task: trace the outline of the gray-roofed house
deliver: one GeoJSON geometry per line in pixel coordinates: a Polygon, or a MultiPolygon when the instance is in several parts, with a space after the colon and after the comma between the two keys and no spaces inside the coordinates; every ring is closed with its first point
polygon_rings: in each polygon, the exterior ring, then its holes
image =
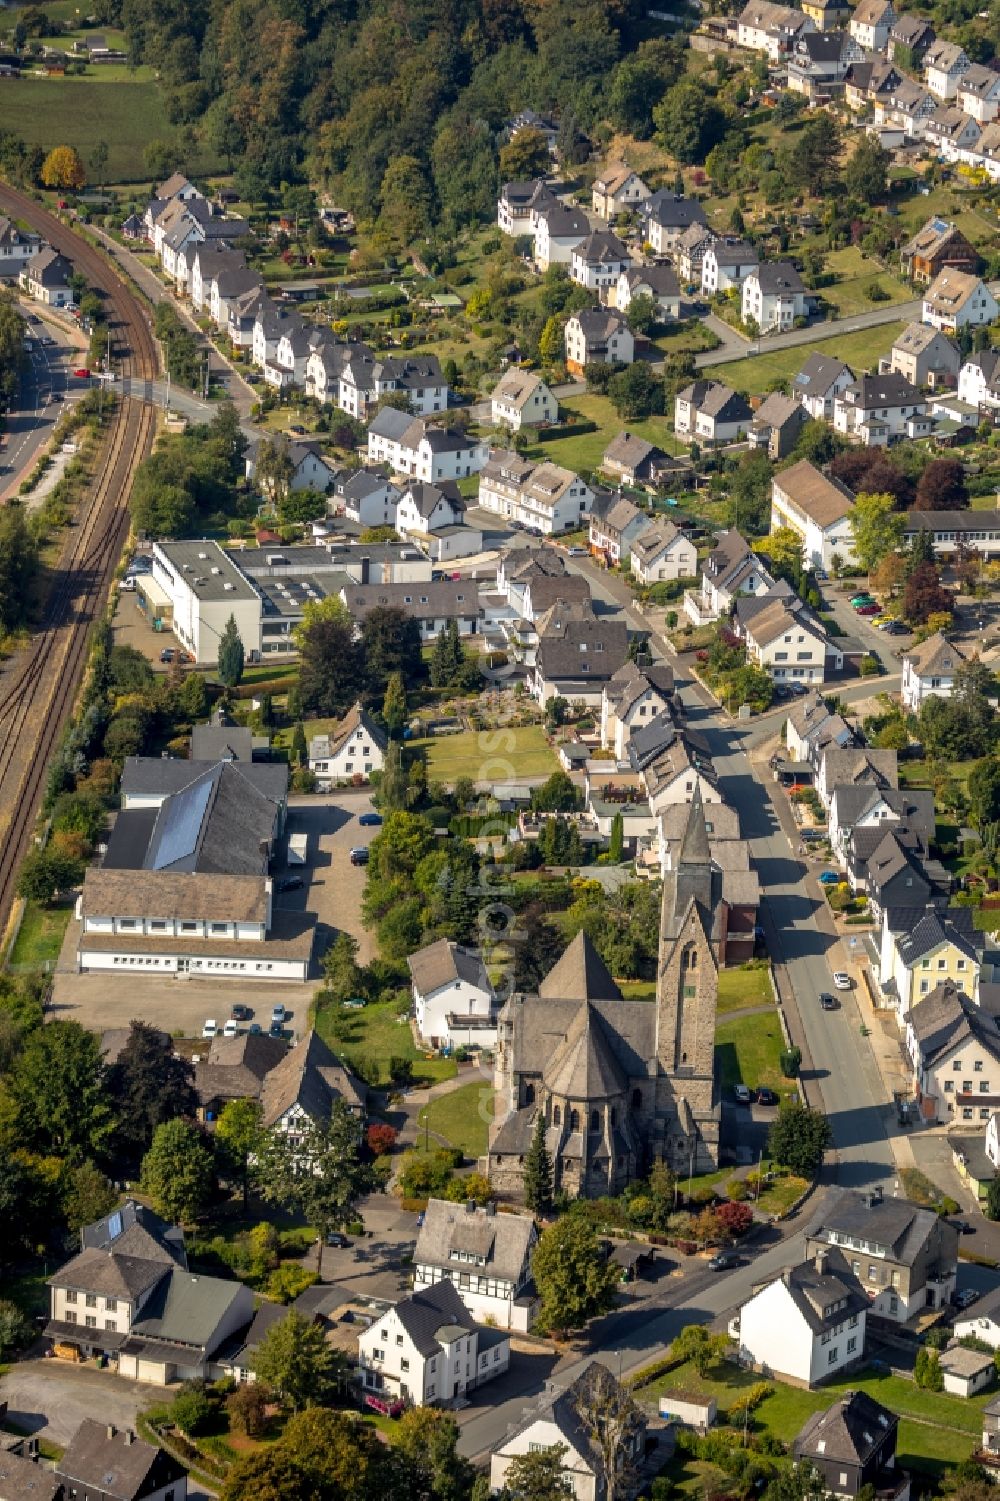
{"type": "MultiPolygon", "coordinates": [[[[389,1309],[358,1338],[358,1362],[364,1391],[391,1401],[404,1400],[418,1406],[450,1403],[509,1369],[510,1335],[478,1324],[467,1309],[450,1277],[415,1291],[389,1309]]],[[[467,1264],[475,1269],[482,1253],[469,1250],[467,1264]]]]}
{"type": "Polygon", "coordinates": [[[749,242],[730,237],[723,239],[716,238],[706,248],[702,259],[700,283],[702,292],[710,296],[739,290],[747,278],[759,265],[759,254],[749,242]]]}
{"type": "Polygon", "coordinates": [[[209,721],[192,727],[191,744],[191,760],[195,762],[241,761],[250,762],[259,756],[261,760],[267,760],[271,741],[268,736],[257,736],[248,728],[239,725],[220,707],[213,711],[209,721]]]}
{"type": "Polygon", "coordinates": [[[649,297],[658,312],[660,322],[680,317],[680,290],[677,274],[672,266],[664,265],[632,265],[621,271],[615,285],[610,291],[608,300],[613,302],[619,311],[627,313],[634,298],[649,297]]]}
{"type": "Polygon", "coordinates": [[[658,715],[672,708],[675,700],[672,668],[665,664],[646,670],[627,660],[603,687],[600,729],[601,745],[612,747],[619,762],[626,756],[628,742],[634,730],[647,725],[658,715]]]}
{"type": "MultiPolygon", "coordinates": [[[[993,1287],[986,1292],[954,1319],[954,1334],[957,1339],[973,1338],[983,1341],[995,1350],[1000,1349],[1000,1287],[993,1287]]],[[[993,1443],[987,1444],[984,1437],[984,1448],[989,1448],[995,1456],[1000,1449],[1000,1423],[993,1432],[993,1443]]],[[[995,1417],[1000,1416],[1000,1395],[992,1400],[986,1411],[995,1417]]]]}
{"type": "Polygon", "coordinates": [[[814,1257],[824,1253],[843,1256],[861,1287],[871,1313],[902,1324],[925,1309],[946,1307],[954,1293],[957,1267],[959,1232],[947,1219],[904,1198],[885,1196],[878,1187],[862,1191],[840,1190],[825,1202],[819,1218],[806,1231],[806,1256],[814,1257]]]}
{"type": "Polygon", "coordinates": [[[697,199],[688,198],[664,189],[653,193],[641,206],[640,212],[643,222],[643,237],[650,245],[657,256],[672,255],[683,232],[693,223],[706,224],[706,216],[703,204],[697,199]]]}
{"type": "Polygon", "coordinates": [[[774,587],[775,581],[761,560],[752,551],[749,544],[738,531],[732,529],[718,534],[715,545],[703,564],[700,591],[687,591],[684,601],[685,614],[697,625],[711,622],[730,612],[736,599],[742,595],[756,596],[765,594],[774,587]]]}
{"type": "MultiPolygon", "coordinates": [[[[897,826],[909,827],[927,846],[934,839],[934,797],[929,789],[900,789],[864,782],[856,784],[846,782],[834,786],[830,802],[829,835],[835,855],[850,867],[852,859],[862,851],[856,841],[862,833],[874,838],[897,826]]],[[[853,743],[853,738],[837,748],[850,749],[853,743]]],[[[865,853],[870,853],[876,845],[869,844],[865,853]]]]}
{"type": "Polygon", "coordinates": [[[948,978],[914,1004],[906,1019],[905,1046],[913,1067],[914,1086],[922,1117],[933,1122],[971,1127],[973,1121],[981,1131],[1000,1104],[1000,1030],[995,1017],[974,1004],[962,987],[948,978]]]}
{"type": "Polygon", "coordinates": [[[73,267],[67,259],[52,249],[47,247],[36,251],[19,272],[19,285],[31,298],[48,306],[60,307],[71,301],[73,296],[70,280],[73,274],[73,267]]]}
{"type": "Polygon", "coordinates": [[[581,208],[557,201],[554,206],[545,206],[536,210],[533,216],[534,244],[533,251],[536,267],[542,272],[553,264],[569,264],[573,248],[591,232],[591,225],[586,212],[581,208]]]}
{"type": "Polygon", "coordinates": [[[373,772],[382,770],[388,742],[386,733],[359,700],[334,730],[311,738],[308,750],[309,769],[316,775],[319,790],[329,790],[341,784],[361,785],[370,781],[373,772]]]}
{"type": "Polygon", "coordinates": [[[572,374],[583,375],[587,364],[632,364],[635,357],[635,339],[625,319],[620,313],[607,308],[586,308],[573,313],[568,319],[564,329],[564,341],[567,370],[572,374]]]}
{"type": "Polygon", "coordinates": [[[337,477],[334,486],[335,504],[343,506],[345,516],[365,528],[385,526],[395,527],[397,509],[401,495],[400,489],[391,482],[383,470],[367,467],[337,477]]]}
{"type": "Polygon", "coordinates": [[[467,579],[458,581],[446,580],[412,583],[372,583],[344,586],[339,595],[356,620],[361,620],[370,611],[381,606],[397,607],[417,622],[422,638],[433,639],[454,620],[461,636],[472,635],[479,631],[482,614],[476,582],[467,579]]]}
{"type": "Polygon", "coordinates": [[[848,1258],[837,1248],[822,1242],[814,1251],[807,1240],[806,1259],[779,1274],[752,1293],[731,1322],[728,1330],[738,1345],[740,1362],[799,1386],[814,1387],[863,1361],[869,1303],[848,1258]]]}
{"type": "Polygon", "coordinates": [[[742,284],[741,308],[744,322],[753,321],[761,332],[791,328],[797,319],[804,318],[808,311],[808,294],[798,271],[788,261],[767,262],[752,270],[742,284]]]}
{"type": "Polygon", "coordinates": [[[824,752],[819,768],[816,785],[820,796],[827,808],[831,805],[834,789],[846,785],[885,788],[898,786],[898,759],[896,751],[878,748],[829,746],[824,752]]]}
{"type": "Polygon", "coordinates": [[[493,1048],[496,1038],[496,997],[479,950],[442,938],[412,954],[407,961],[410,969],[417,1032],[429,1047],[450,1049],[463,1046],[493,1048]]]}
{"type": "MultiPolygon", "coordinates": [[[[140,1438],[130,1429],[120,1429],[92,1418],[84,1418],[55,1466],[55,1478],[63,1488],[62,1495],[75,1501],[185,1501],[187,1494],[187,1472],[177,1459],[165,1450],[140,1438]]],[[[0,1480],[0,1494],[8,1501],[8,1494],[0,1480]]]]}
{"type": "Polygon", "coordinates": [[[811,354],[791,383],[792,394],[798,398],[811,416],[817,420],[832,420],[835,398],[855,380],[854,372],[840,360],[818,353],[811,354]]]}
{"type": "Polygon", "coordinates": [[[445,480],[435,484],[412,482],[403,489],[396,513],[395,526],[399,536],[425,542],[435,533],[443,529],[461,526],[465,518],[466,504],[455,481],[445,480]]]}
{"type": "Polygon", "coordinates": [[[718,1160],[719,1110],[714,1079],[714,1039],[720,947],[728,913],[722,894],[722,876],[712,863],[702,799],[695,794],[676,865],[663,876],[656,1004],[625,1000],[587,936],[580,933],[541,982],[537,996],[514,994],[501,1011],[498,1032],[495,1113],[488,1154],[489,1177],[501,1193],[522,1194],[525,1157],[539,1114],[543,1122],[557,1190],[588,1198],[616,1192],[648,1170],[648,1162],[662,1157],[670,1166],[705,1171],[718,1160]]]}
{"type": "Polygon", "coordinates": [[[570,263],[570,280],[605,297],[616,288],[621,273],[630,267],[632,258],[623,242],[612,232],[605,230],[597,230],[588,235],[572,248],[570,263]]]}
{"type": "Polygon", "coordinates": [[[796,396],[787,396],[780,392],[771,392],[755,412],[749,435],[752,448],[764,448],[773,461],[786,457],[794,449],[803,426],[809,419],[808,414],[796,396]]]}
{"type": "Polygon", "coordinates": [[[879,985],[886,1001],[895,1004],[898,1024],[903,1027],[912,1008],[939,984],[950,979],[977,1002],[979,998],[979,979],[985,948],[985,935],[976,930],[971,909],[943,906],[940,896],[934,896],[922,910],[918,904],[887,908],[883,913],[880,949],[879,985]]]}
{"type": "Polygon", "coordinates": [[[367,457],[374,464],[388,464],[392,472],[428,483],[465,478],[480,471],[490,454],[486,443],[459,430],[430,424],[421,417],[383,406],[368,427],[367,457]]]}
{"type": "Polygon", "coordinates": [[[367,1088],[363,1081],[339,1061],[316,1031],[311,1028],[262,1079],[259,1097],[261,1105],[261,1125],[265,1130],[286,1132],[293,1146],[298,1146],[307,1120],[319,1125],[328,1124],[335,1103],[341,1100],[356,1119],[362,1120],[367,1110],[367,1088]]]}
{"type": "Polygon", "coordinates": [[[664,516],[656,516],[633,542],[630,554],[631,572],[640,583],[647,584],[695,577],[697,565],[697,550],[689,535],[664,516]]]}
{"type": "Polygon", "coordinates": [[[903,374],[889,372],[872,375],[863,375],[836,398],[834,409],[834,429],[868,447],[886,445],[898,438],[923,436],[929,430],[926,398],[903,374]]]}
{"type": "Polygon", "coordinates": [[[130,1379],[164,1386],[179,1381],[209,1378],[214,1356],[226,1339],[250,1323],[253,1312],[253,1295],[244,1283],[194,1274],[175,1268],[159,1281],[139,1307],[118,1349],[118,1375],[130,1379]]]}
{"type": "Polygon", "coordinates": [[[590,510],[588,539],[591,551],[603,558],[606,564],[613,566],[627,562],[633,542],[650,526],[649,514],[624,496],[604,492],[596,494],[590,510]]]}
{"type": "Polygon", "coordinates": [[[538,1238],[533,1215],[498,1214],[493,1203],[483,1207],[431,1198],[427,1203],[412,1260],[416,1290],[450,1279],[472,1317],[502,1328],[526,1333],[537,1313],[538,1300],[531,1282],[531,1257],[538,1238]]]}
{"type": "Polygon", "coordinates": [[[675,397],[674,428],[678,436],[695,439],[700,443],[719,444],[735,441],[749,430],[753,415],[746,397],[717,381],[699,379],[684,387],[675,397]]]}
{"type": "Polygon", "coordinates": [[[655,486],[662,475],[669,474],[674,463],[655,445],[626,431],[622,431],[611,442],[605,450],[601,462],[601,470],[630,486],[643,485],[655,486]]]}
{"type": "Polygon", "coordinates": [[[785,723],[786,746],[793,761],[808,763],[815,769],[826,746],[848,747],[854,745],[854,732],[841,715],[832,713],[823,698],[815,691],[796,700],[789,710],[785,723]]]}
{"type": "Polygon", "coordinates": [[[565,604],[559,601],[536,620],[538,643],[533,677],[529,681],[532,692],[542,706],[557,695],[597,706],[605,684],[624,663],[628,655],[628,627],[620,616],[596,615],[589,604],[565,604]]]}
{"type": "MultiPolygon", "coordinates": [[[[561,1463],[574,1501],[603,1501],[609,1494],[606,1460],[586,1414],[613,1405],[619,1388],[615,1376],[604,1366],[592,1360],[568,1386],[554,1378],[537,1401],[493,1448],[490,1467],[490,1484],[495,1492],[505,1492],[505,1482],[511,1462],[521,1456],[557,1445],[563,1449],[561,1463]]],[[[646,1427],[646,1418],[637,1411],[625,1438],[626,1451],[615,1494],[624,1501],[638,1490],[646,1427]]]]}
{"type": "Polygon", "coordinates": [[[65,1494],[63,1484],[48,1465],[41,1463],[38,1451],[38,1439],[26,1437],[17,1439],[6,1433],[0,1442],[0,1497],[5,1501],[64,1501],[65,1494]]]}
{"type": "Polygon", "coordinates": [[[491,394],[491,419],[494,425],[503,424],[515,431],[527,426],[542,426],[558,420],[558,402],[550,389],[537,373],[512,366],[503,375],[491,394]]]}
{"type": "Polygon", "coordinates": [[[889,371],[900,374],[915,387],[953,386],[957,380],[962,359],[958,346],[942,332],[926,324],[912,321],[895,340],[890,351],[889,371]]]}
{"type": "Polygon", "coordinates": [[[946,899],[950,892],[951,878],[939,861],[930,859],[927,842],[904,822],[882,831],[880,840],[873,838],[878,830],[865,831],[855,830],[850,847],[849,876],[853,890],[867,891],[873,923],[879,926],[882,914],[890,907],[927,904],[937,892],[946,899]]]}
{"type": "Polygon", "coordinates": [[[843,1393],[830,1407],[811,1416],[792,1442],[792,1457],[798,1465],[811,1465],[821,1475],[824,1494],[846,1501],[855,1501],[861,1490],[870,1487],[885,1501],[908,1501],[911,1486],[908,1474],[897,1467],[896,1454],[899,1418],[864,1391],[843,1393]]]}
{"type": "MultiPolygon", "coordinates": [[[[249,447],[245,456],[245,469],[247,478],[253,480],[258,477],[259,462],[262,449],[276,452],[281,463],[287,465],[284,482],[291,491],[316,490],[322,495],[332,489],[336,475],[334,467],[317,449],[313,444],[280,440],[275,441],[262,439],[249,447]]],[[[262,491],[273,497],[276,493],[278,484],[269,468],[258,481],[262,491]]]]}
{"type": "Polygon", "coordinates": [[[911,712],[918,712],[926,699],[932,696],[950,699],[955,689],[957,674],[971,659],[967,649],[947,639],[939,630],[904,654],[902,661],[901,696],[904,707],[911,712]]]}
{"type": "Polygon", "coordinates": [[[216,1036],[211,1042],[207,1058],[201,1055],[195,1066],[194,1086],[198,1097],[200,1118],[211,1123],[229,1100],[259,1098],[265,1076],[286,1057],[288,1049],[284,1039],[267,1035],[244,1032],[234,1037],[216,1036]]]}

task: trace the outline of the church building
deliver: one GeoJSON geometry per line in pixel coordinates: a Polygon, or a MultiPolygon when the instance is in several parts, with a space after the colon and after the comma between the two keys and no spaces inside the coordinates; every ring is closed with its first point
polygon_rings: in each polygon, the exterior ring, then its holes
{"type": "Polygon", "coordinates": [[[586,934],[578,935],[543,980],[538,995],[513,994],[499,1014],[496,1059],[496,1109],[488,1155],[488,1174],[497,1192],[517,1197],[523,1192],[524,1164],[539,1111],[544,1120],[555,1189],[586,1198],[618,1193],[660,1158],[677,1172],[707,1172],[718,1167],[720,1111],[713,1069],[719,956],[725,941],[728,909],[722,890],[722,873],[712,859],[703,804],[696,789],[674,868],[664,874],[655,1003],[625,999],[586,934]]]}

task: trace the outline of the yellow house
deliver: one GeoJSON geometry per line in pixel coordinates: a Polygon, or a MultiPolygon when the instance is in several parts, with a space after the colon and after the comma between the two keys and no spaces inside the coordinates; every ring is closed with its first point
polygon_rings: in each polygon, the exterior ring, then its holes
{"type": "Polygon", "coordinates": [[[975,932],[971,910],[962,908],[937,909],[928,907],[921,912],[906,909],[888,909],[883,918],[880,964],[880,984],[884,995],[895,1004],[900,1027],[905,1025],[912,1008],[938,987],[949,982],[977,1003],[983,937],[975,932]]]}
{"type": "Polygon", "coordinates": [[[801,7],[804,14],[811,20],[819,31],[828,31],[840,28],[847,24],[851,12],[847,0],[803,0],[801,7]]]}

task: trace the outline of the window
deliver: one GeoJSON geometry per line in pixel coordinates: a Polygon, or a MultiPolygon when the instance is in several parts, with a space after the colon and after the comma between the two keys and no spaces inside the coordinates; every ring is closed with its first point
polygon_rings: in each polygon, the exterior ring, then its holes
{"type": "Polygon", "coordinates": [[[225,933],[228,927],[227,923],[214,921],[210,924],[212,933],[225,933]]]}
{"type": "Polygon", "coordinates": [[[828,1353],[828,1365],[832,1365],[836,1363],[838,1359],[838,1347],[834,1346],[828,1353]]]}
{"type": "Polygon", "coordinates": [[[873,1264],[869,1264],[868,1273],[868,1279],[871,1281],[878,1281],[879,1279],[878,1268],[873,1264]]]}
{"type": "Polygon", "coordinates": [[[596,1110],[592,1110],[590,1118],[590,1128],[591,1132],[596,1132],[600,1130],[600,1113],[596,1110]]]}
{"type": "Polygon", "coordinates": [[[88,1293],[85,1298],[86,1306],[89,1308],[97,1308],[97,1295],[88,1293]]]}
{"type": "Polygon", "coordinates": [[[112,1297],[105,1297],[105,1307],[106,1311],[111,1312],[116,1311],[117,1307],[117,1300],[112,1297]]]}
{"type": "Polygon", "coordinates": [[[113,1319],[107,1319],[105,1322],[105,1330],[107,1331],[116,1332],[117,1328],[116,1321],[113,1319]]]}
{"type": "Polygon", "coordinates": [[[428,1399],[434,1398],[436,1389],[434,1385],[432,1385],[427,1388],[427,1395],[428,1399]]]}
{"type": "Polygon", "coordinates": [[[65,1322],[72,1324],[76,1324],[77,1320],[77,1315],[75,1311],[67,1310],[65,1313],[65,1322]]]}
{"type": "Polygon", "coordinates": [[[97,1325],[97,1320],[96,1316],[90,1315],[85,1315],[85,1323],[87,1328],[96,1329],[97,1325]]]}
{"type": "Polygon", "coordinates": [[[409,1360],[404,1358],[400,1362],[400,1367],[403,1372],[409,1372],[409,1360]]]}
{"type": "Polygon", "coordinates": [[[569,1127],[571,1132],[578,1132],[580,1128],[580,1120],[579,1111],[575,1109],[570,1112],[569,1127]]]}
{"type": "Polygon", "coordinates": [[[981,1080],[979,1084],[979,1092],[982,1094],[990,1094],[990,1083],[986,1080],[981,1080]]]}
{"type": "Polygon", "coordinates": [[[401,1334],[397,1334],[395,1338],[396,1345],[401,1347],[404,1343],[404,1336],[401,1334]]]}
{"type": "Polygon", "coordinates": [[[634,1109],[639,1109],[642,1105],[642,1092],[640,1088],[634,1088],[632,1096],[632,1105],[634,1109]]]}
{"type": "Polygon", "coordinates": [[[954,1081],[951,1079],[944,1079],[944,1091],[950,1093],[954,1092],[954,1081]]]}
{"type": "Polygon", "coordinates": [[[974,1110],[970,1107],[965,1107],[962,1111],[962,1118],[966,1120],[972,1120],[974,1117],[974,1110]]]}
{"type": "Polygon", "coordinates": [[[384,1361],[385,1357],[385,1352],[382,1350],[377,1348],[373,1348],[372,1353],[372,1358],[377,1361],[384,1361]]]}
{"type": "Polygon", "coordinates": [[[561,1124],[561,1109],[557,1104],[553,1108],[553,1112],[552,1117],[553,1125],[558,1126],[561,1124]]]}
{"type": "Polygon", "coordinates": [[[953,1071],[957,1072],[961,1072],[962,1068],[962,1060],[958,1059],[953,1061],[953,1071]]]}
{"type": "Polygon", "coordinates": [[[194,921],[183,920],[180,924],[180,929],[182,933],[195,933],[199,931],[199,924],[194,921]]]}
{"type": "Polygon", "coordinates": [[[963,1080],[962,1085],[962,1093],[968,1093],[972,1092],[972,1081],[968,1080],[963,1080]]]}
{"type": "Polygon", "coordinates": [[[66,1302],[75,1304],[77,1300],[77,1294],[76,1290],[71,1289],[66,1291],[65,1296],[66,1302]]]}

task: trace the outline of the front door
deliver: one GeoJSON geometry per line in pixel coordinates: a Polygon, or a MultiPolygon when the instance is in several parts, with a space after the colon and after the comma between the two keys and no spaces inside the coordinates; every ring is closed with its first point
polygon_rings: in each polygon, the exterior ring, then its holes
{"type": "Polygon", "coordinates": [[[453,1396],[457,1398],[460,1392],[460,1379],[455,1379],[454,1385],[453,1396]]]}
{"type": "Polygon", "coordinates": [[[179,957],[177,963],[177,973],[180,974],[189,972],[190,968],[190,960],[187,958],[179,957]]]}

